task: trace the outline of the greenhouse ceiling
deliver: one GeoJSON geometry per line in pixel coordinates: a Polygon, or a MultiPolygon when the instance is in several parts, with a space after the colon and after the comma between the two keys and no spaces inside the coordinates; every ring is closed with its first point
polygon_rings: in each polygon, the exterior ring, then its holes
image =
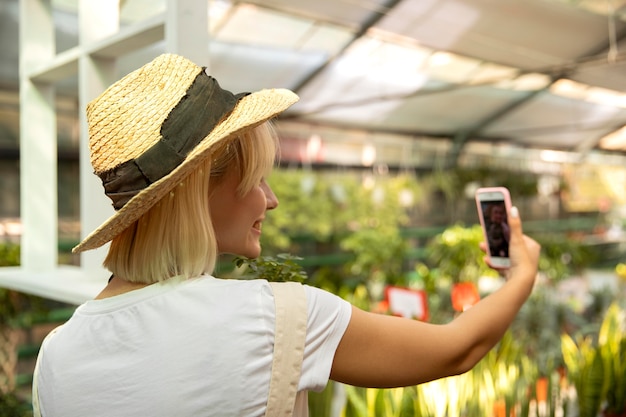
{"type": "MultiPolygon", "coordinates": [[[[453,158],[461,154],[465,146],[472,142],[505,143],[528,149],[544,149],[585,154],[592,151],[626,154],[626,0],[261,0],[239,1],[213,0],[209,2],[210,41],[210,71],[224,87],[236,92],[271,87],[287,87],[297,92],[302,100],[283,116],[286,120],[321,126],[445,141],[453,158]]],[[[0,0],[0,24],[2,59],[0,63],[0,86],[18,88],[18,0],[0,0]]],[[[78,44],[77,0],[52,0],[57,29],[57,50],[62,51],[78,44]]],[[[120,14],[124,26],[165,13],[165,1],[145,0],[122,0],[120,14]]],[[[153,57],[163,45],[156,45],[121,60],[121,72],[127,72],[153,57]]],[[[72,83],[60,87],[71,93],[72,83]]]]}

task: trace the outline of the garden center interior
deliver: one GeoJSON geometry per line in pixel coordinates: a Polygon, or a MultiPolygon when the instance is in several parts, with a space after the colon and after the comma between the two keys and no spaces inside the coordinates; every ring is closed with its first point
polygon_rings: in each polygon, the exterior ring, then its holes
{"type": "MultiPolygon", "coordinates": [[[[280,163],[269,180],[281,203],[264,224],[263,245],[267,264],[287,263],[294,277],[330,289],[367,309],[424,320],[445,321],[459,313],[450,294],[457,283],[473,282],[477,298],[497,287],[499,278],[485,269],[477,244],[482,239],[473,195],[480,186],[506,186],[521,213],[526,232],[541,242],[543,249],[536,294],[496,353],[469,374],[402,390],[361,390],[333,385],[311,400],[311,415],[402,415],[429,416],[492,415],[511,415],[580,415],[584,377],[568,360],[585,336],[599,335],[612,319],[618,323],[609,336],[592,339],[599,353],[605,348],[598,340],[617,339],[619,349],[612,354],[620,370],[601,391],[605,411],[611,384],[619,384],[615,416],[626,416],[626,47],[626,0],[0,0],[0,285],[2,302],[21,296],[20,307],[42,301],[47,307],[28,316],[26,310],[2,308],[0,326],[20,330],[10,375],[0,382],[3,394],[28,389],[41,328],[63,321],[75,306],[97,295],[109,276],[101,265],[108,246],[74,256],[70,249],[114,212],[89,164],[85,106],[110,84],[164,52],[178,53],[207,68],[223,88],[236,92],[285,87],[297,93],[301,100],[274,121],[281,143],[280,163]],[[421,296],[418,304],[393,310],[390,288],[421,296]],[[539,395],[535,383],[547,375],[551,392],[547,398],[539,395]],[[471,402],[473,390],[489,385],[484,398],[471,402]],[[505,346],[525,346],[522,352],[504,354],[505,346]],[[455,400],[441,392],[458,392],[455,400]]],[[[224,275],[246,274],[225,258],[217,268],[224,275]]]]}

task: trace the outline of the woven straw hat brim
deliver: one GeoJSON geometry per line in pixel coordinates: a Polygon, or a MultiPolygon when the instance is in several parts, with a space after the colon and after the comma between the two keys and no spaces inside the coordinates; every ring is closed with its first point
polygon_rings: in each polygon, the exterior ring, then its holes
{"type": "Polygon", "coordinates": [[[189,154],[183,162],[170,173],[141,191],[131,199],[119,210],[71,250],[74,254],[99,247],[110,241],[137,220],[190,174],[205,158],[209,157],[216,144],[234,137],[248,130],[253,128],[283,112],[298,100],[298,95],[286,89],[267,89],[252,93],[241,98],[231,114],[214,128],[189,154]]]}

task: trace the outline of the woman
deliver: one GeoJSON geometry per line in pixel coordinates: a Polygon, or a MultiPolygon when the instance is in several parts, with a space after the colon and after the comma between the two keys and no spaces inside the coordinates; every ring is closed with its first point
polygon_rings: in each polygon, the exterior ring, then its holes
{"type": "Polygon", "coordinates": [[[487,225],[487,243],[489,246],[489,251],[492,256],[508,257],[509,248],[510,232],[507,222],[505,205],[501,203],[493,203],[488,206],[485,214],[488,218],[487,225]]]}
{"type": "Polygon", "coordinates": [[[514,214],[511,219],[511,264],[506,285],[446,326],[368,313],[325,291],[307,286],[218,279],[211,276],[218,254],[230,253],[253,258],[261,254],[259,240],[266,212],[277,207],[278,201],[265,180],[272,167],[278,144],[267,121],[293,104],[298,98],[288,90],[263,90],[255,93],[235,95],[221,88],[203,69],[177,55],[163,55],[115,83],[87,107],[92,164],[117,212],[75,248],[75,253],[112,242],[104,264],[112,273],[111,281],[95,299],[78,307],[73,317],[44,341],[38,360],[34,396],[43,416],[252,416],[292,414],[297,390],[296,414],[306,414],[306,390],[321,390],[330,379],[359,386],[388,387],[412,385],[470,370],[499,340],[530,293],[536,273],[539,245],[522,234],[520,219],[514,214]],[[301,346],[292,340],[302,334],[301,346]]]}

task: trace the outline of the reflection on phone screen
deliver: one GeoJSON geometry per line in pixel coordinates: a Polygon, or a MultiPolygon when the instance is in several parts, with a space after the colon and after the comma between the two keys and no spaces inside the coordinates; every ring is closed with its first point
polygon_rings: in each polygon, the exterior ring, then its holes
{"type": "Polygon", "coordinates": [[[509,251],[510,229],[509,228],[505,205],[504,201],[481,201],[483,216],[483,220],[485,226],[490,255],[497,257],[509,257],[509,251]]]}

